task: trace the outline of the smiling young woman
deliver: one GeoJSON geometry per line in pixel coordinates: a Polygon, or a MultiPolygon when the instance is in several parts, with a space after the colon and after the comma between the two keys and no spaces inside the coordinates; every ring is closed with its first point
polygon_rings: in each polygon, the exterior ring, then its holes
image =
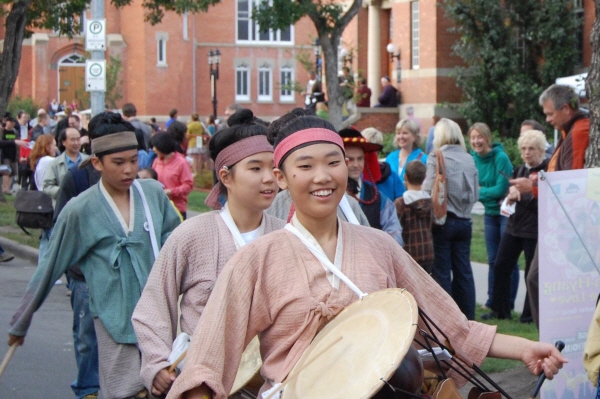
{"type": "Polygon", "coordinates": [[[403,287],[413,294],[418,304],[447,334],[453,345],[479,365],[487,355],[524,359],[532,371],[540,371],[543,360],[549,377],[556,372],[564,360],[552,345],[535,343],[524,339],[495,334],[495,327],[467,321],[453,301],[425,271],[385,232],[340,221],[336,214],[336,208],[345,190],[348,176],[343,141],[331,124],[317,117],[297,115],[284,115],[269,130],[269,139],[274,145],[275,175],[281,188],[288,188],[297,210],[285,228],[259,238],[236,253],[222,271],[194,334],[183,372],[175,381],[167,398],[226,398],[231,388],[244,349],[254,336],[259,335],[263,364],[260,375],[266,378],[261,393],[283,381],[319,331],[346,307],[358,299],[357,291],[372,293],[386,288],[403,287]]]}

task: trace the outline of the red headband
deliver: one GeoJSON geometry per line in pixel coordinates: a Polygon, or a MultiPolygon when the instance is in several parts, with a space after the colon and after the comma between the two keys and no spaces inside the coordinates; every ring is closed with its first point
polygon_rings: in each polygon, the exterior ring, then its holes
{"type": "MultiPolygon", "coordinates": [[[[215,162],[215,169],[218,179],[218,172],[222,169],[231,166],[244,159],[252,155],[263,152],[273,152],[273,147],[267,140],[266,135],[256,135],[241,140],[230,145],[221,151],[217,156],[215,162]]],[[[213,188],[205,200],[206,205],[214,209],[221,209],[221,205],[219,201],[219,197],[222,189],[222,183],[219,181],[213,188]]]]}
{"type": "Polygon", "coordinates": [[[274,154],[274,160],[276,167],[281,167],[280,163],[287,154],[300,145],[313,142],[328,142],[339,146],[345,154],[344,148],[344,144],[341,136],[334,131],[323,128],[309,128],[294,133],[282,140],[275,149],[274,154]]]}

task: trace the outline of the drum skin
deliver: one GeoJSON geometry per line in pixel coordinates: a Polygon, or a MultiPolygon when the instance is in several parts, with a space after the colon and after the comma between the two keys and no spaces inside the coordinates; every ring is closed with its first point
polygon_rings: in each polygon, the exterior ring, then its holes
{"type": "Polygon", "coordinates": [[[249,391],[255,396],[257,396],[260,389],[264,382],[264,380],[259,373],[262,364],[260,352],[260,343],[257,335],[248,345],[244,351],[232,389],[229,396],[231,396],[243,389],[249,391]]]}
{"type": "MultiPolygon", "coordinates": [[[[421,357],[416,349],[412,345],[403,359],[399,367],[388,381],[391,386],[416,395],[420,394],[423,381],[423,366],[421,357]]],[[[374,399],[408,399],[413,397],[401,392],[394,392],[385,384],[380,391],[371,398],[374,399]]]]}

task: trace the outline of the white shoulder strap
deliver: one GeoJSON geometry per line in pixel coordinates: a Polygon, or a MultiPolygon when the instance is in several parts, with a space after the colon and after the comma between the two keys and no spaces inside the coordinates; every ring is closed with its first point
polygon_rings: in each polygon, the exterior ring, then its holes
{"type": "Polygon", "coordinates": [[[231,215],[228,208],[228,204],[226,203],[222,208],[219,213],[220,216],[223,220],[231,233],[234,239],[234,241],[238,250],[247,244],[242,237],[240,232],[231,215]]]}
{"type": "Polygon", "coordinates": [[[342,281],[361,299],[368,294],[362,292],[343,272],[332,264],[332,263],[323,251],[318,249],[311,243],[292,225],[289,223],[285,225],[285,229],[286,229],[292,233],[301,240],[301,241],[310,251],[328,270],[342,281]]]}
{"type": "Polygon", "coordinates": [[[140,183],[134,179],[133,184],[139,193],[141,198],[144,209],[148,229],[147,229],[149,233],[155,260],[158,258],[159,252],[157,240],[152,218],[150,210],[144,193],[140,183]]]}
{"type": "Polygon", "coordinates": [[[360,224],[356,216],[353,211],[347,198],[346,195],[343,195],[339,205],[346,218],[349,223],[357,225],[361,225],[360,224]]]}

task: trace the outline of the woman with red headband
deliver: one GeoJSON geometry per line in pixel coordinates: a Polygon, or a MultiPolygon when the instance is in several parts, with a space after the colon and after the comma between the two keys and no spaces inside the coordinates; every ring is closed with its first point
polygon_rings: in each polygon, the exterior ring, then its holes
{"type": "Polygon", "coordinates": [[[263,365],[260,374],[266,379],[262,392],[283,381],[319,331],[343,309],[358,299],[357,290],[370,293],[390,287],[403,287],[413,294],[419,306],[446,332],[454,347],[479,365],[487,355],[522,360],[534,372],[545,372],[550,379],[566,361],[552,345],[496,334],[495,327],[468,321],[450,297],[404,251],[388,234],[377,230],[340,221],[336,209],[345,191],[348,177],[343,141],[330,123],[314,116],[299,116],[291,114],[278,119],[269,127],[269,139],[274,145],[275,175],[280,188],[289,190],[295,204],[295,214],[285,228],[262,237],[237,252],[222,271],[196,330],[188,353],[185,368],[172,387],[167,398],[212,398],[225,399],[231,388],[243,350],[254,336],[259,335],[263,365]]]}
{"type": "Polygon", "coordinates": [[[195,328],[213,288],[219,272],[236,251],[259,236],[283,227],[286,222],[267,215],[263,211],[270,206],[278,190],[273,175],[273,146],[267,141],[265,125],[257,122],[250,110],[239,110],[228,122],[230,127],[216,134],[209,143],[209,150],[215,165],[219,182],[210,193],[206,201],[215,211],[202,214],[185,222],[172,233],[173,238],[167,241],[154,265],[132,318],[142,356],[141,376],[146,387],[156,396],[167,393],[177,374],[169,368],[180,355],[171,349],[176,337],[178,346],[183,347],[195,328]],[[223,207],[218,199],[222,194],[227,199],[223,207]],[[180,319],[182,334],[177,338],[177,328],[180,319]]]}

